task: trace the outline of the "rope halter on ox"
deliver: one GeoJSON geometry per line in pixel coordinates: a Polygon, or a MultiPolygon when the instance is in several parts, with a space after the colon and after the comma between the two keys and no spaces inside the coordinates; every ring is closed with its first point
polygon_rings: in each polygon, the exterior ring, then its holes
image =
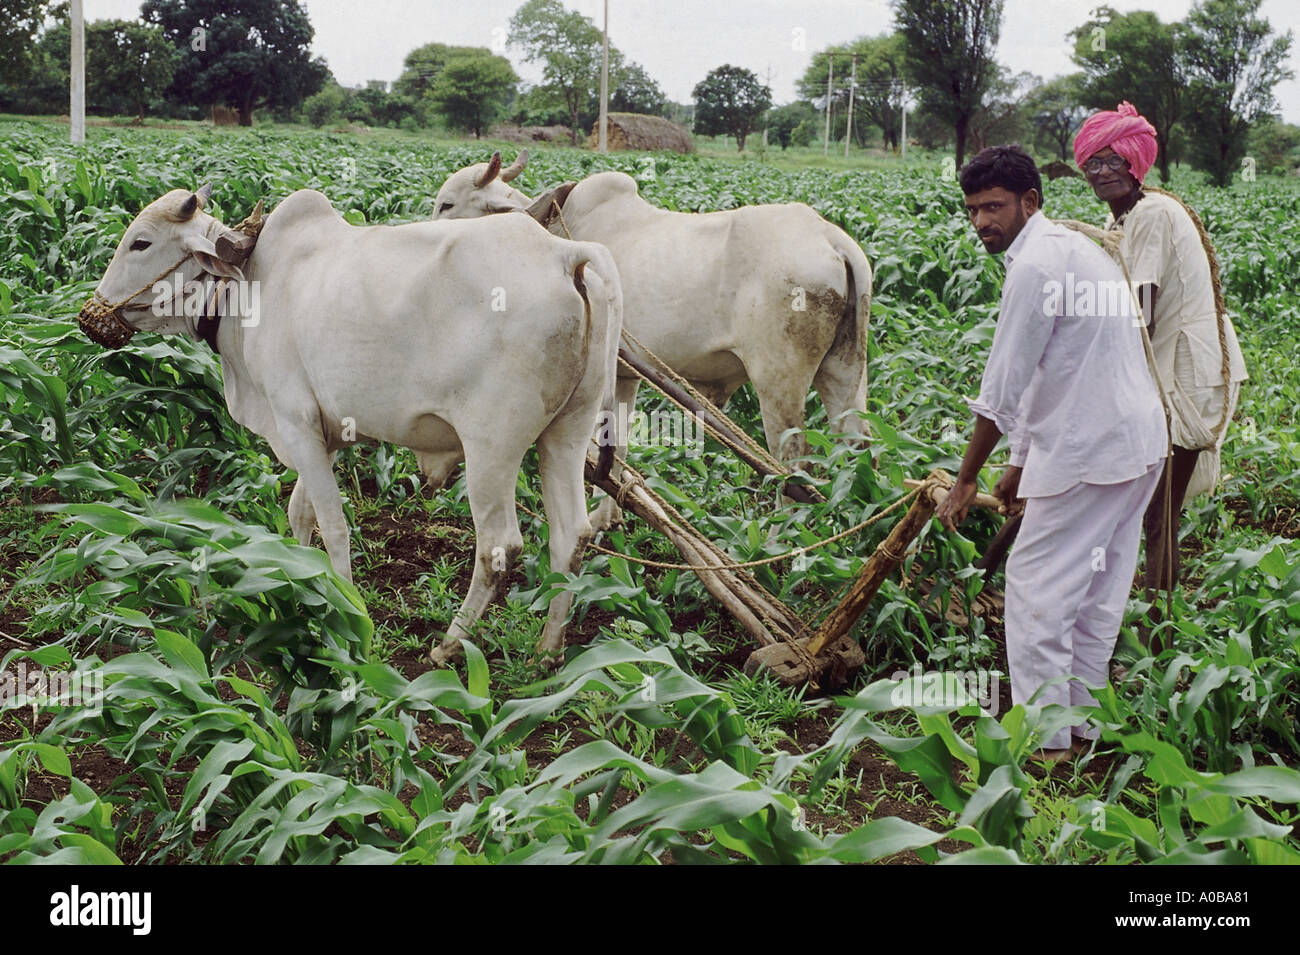
{"type": "MultiPolygon", "coordinates": [[[[137,297],[153,289],[155,285],[175,273],[187,261],[196,255],[191,250],[134,292],[114,304],[96,291],[78,312],[78,322],[83,332],[95,343],[110,349],[118,349],[127,344],[139,329],[127,322],[122,313],[132,311],[148,311],[160,306],[156,301],[144,302],[135,301],[137,297]]],[[[262,204],[259,200],[253,212],[235,229],[249,238],[245,243],[233,243],[225,236],[219,236],[216,243],[218,250],[233,247],[244,259],[251,253],[262,224],[262,204]]],[[[220,278],[205,303],[198,330],[203,339],[216,351],[215,325],[221,316],[219,307],[214,310],[214,304],[219,305],[228,279],[220,278]]],[[[205,204],[210,195],[211,185],[204,185],[180,208],[181,219],[189,219],[205,204]]],[[[183,294],[190,283],[181,283],[169,301],[172,305],[183,294]]],[[[209,239],[214,228],[220,228],[221,222],[214,218],[203,235],[209,239]]],[[[211,274],[201,269],[194,281],[211,274]]]]}

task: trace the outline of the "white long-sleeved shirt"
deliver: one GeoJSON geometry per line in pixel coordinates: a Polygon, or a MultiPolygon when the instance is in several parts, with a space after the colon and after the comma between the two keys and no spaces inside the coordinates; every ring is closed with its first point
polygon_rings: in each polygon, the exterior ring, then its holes
{"type": "Polygon", "coordinates": [[[1161,402],[1146,362],[1139,323],[1129,289],[1118,266],[1092,240],[1052,222],[1040,212],[1031,217],[1005,253],[1007,272],[1003,287],[998,322],[978,397],[968,402],[973,412],[989,419],[1009,438],[1012,464],[1024,467],[1019,487],[1020,497],[1045,497],[1060,494],[1079,483],[1116,484],[1139,477],[1166,454],[1166,432],[1161,402]]]}

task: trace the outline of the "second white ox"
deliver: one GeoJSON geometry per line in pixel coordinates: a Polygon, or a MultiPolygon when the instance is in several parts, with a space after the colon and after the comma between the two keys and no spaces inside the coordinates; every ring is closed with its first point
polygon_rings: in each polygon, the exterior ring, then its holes
{"type": "MultiPolygon", "coordinates": [[[[460,651],[460,641],[504,584],[509,565],[523,547],[513,499],[523,454],[536,441],[553,569],[575,570],[589,533],[582,472],[597,416],[613,406],[613,379],[621,317],[621,293],[616,268],[605,248],[555,239],[523,215],[500,216],[491,222],[352,227],[318,191],[292,193],[270,214],[249,259],[239,269],[241,237],[201,210],[207,192],[172,191],[149,205],[128,227],[84,317],[109,309],[127,329],[196,335],[196,317],[151,307],[150,283],[180,271],[188,281],[201,272],[258,283],[258,314],[221,321],[217,335],[227,405],[234,419],[265,437],[283,464],[299,473],[287,509],[292,532],[307,545],[317,524],[333,567],[351,581],[349,535],[332,466],[337,451],[350,439],[392,442],[434,456],[463,456],[476,539],[472,582],[441,646],[430,655],[440,664],[460,651]],[[592,300],[584,292],[583,267],[588,262],[600,278],[587,273],[592,300]]],[[[541,650],[559,651],[572,595],[560,593],[551,603],[541,650]]]]}
{"type": "MultiPolygon", "coordinates": [[[[629,332],[720,407],[748,379],[758,396],[768,448],[785,462],[807,450],[802,434],[806,396],[811,386],[819,392],[833,428],[852,435],[866,435],[860,412],[865,409],[867,389],[867,344],[872,272],[867,258],[852,238],[804,204],[759,205],[697,215],[657,209],[639,196],[636,180],[620,172],[604,172],[555,190],[553,197],[562,208],[563,224],[551,222],[551,231],[607,246],[616,261],[624,291],[624,323],[629,332]]],[[[498,153],[490,161],[461,169],[448,178],[435,197],[434,219],[472,218],[529,206],[534,201],[507,184],[524,167],[525,153],[502,172],[498,153]]],[[[636,377],[619,377],[618,401],[630,409],[639,383],[636,377]]],[[[602,514],[598,526],[612,515],[602,514]]]]}

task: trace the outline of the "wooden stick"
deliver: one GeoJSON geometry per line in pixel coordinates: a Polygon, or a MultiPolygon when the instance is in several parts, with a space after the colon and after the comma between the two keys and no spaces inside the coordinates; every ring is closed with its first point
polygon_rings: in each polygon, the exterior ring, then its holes
{"type": "MultiPolygon", "coordinates": [[[[1002,501],[994,496],[981,492],[976,494],[971,506],[990,508],[999,511],[1003,506],[1002,501]]],[[[949,493],[947,489],[935,487],[930,492],[933,497],[936,508],[942,505],[949,493]]],[[[905,479],[903,483],[909,489],[921,487],[925,482],[913,479],[905,479]]]]}
{"type": "Polygon", "coordinates": [[[815,657],[825,645],[848,631],[865,610],[883,582],[902,560],[907,548],[928,522],[939,504],[928,494],[923,492],[916,497],[908,511],[871,555],[848,592],[824,620],[816,634],[807,645],[808,652],[815,657]]]}
{"type": "MultiPolygon", "coordinates": [[[[724,416],[720,421],[718,416],[698,403],[687,391],[657,368],[621,344],[618,356],[653,386],[704,420],[721,435],[733,452],[758,473],[764,475],[777,474],[770,465],[756,457],[746,446],[743,438],[738,435],[738,427],[724,416]]],[[[783,493],[800,503],[817,503],[826,500],[815,487],[788,481],[784,484],[783,493]]]]}
{"type": "Polygon", "coordinates": [[[705,587],[761,646],[776,644],[779,640],[759,618],[755,611],[763,612],[773,623],[786,625],[789,635],[799,632],[803,625],[797,622],[792,626],[780,613],[770,612],[769,606],[722,564],[729,560],[711,542],[696,533],[694,529],[677,524],[654,499],[643,485],[640,475],[630,468],[624,468],[619,482],[610,477],[596,481],[594,465],[589,458],[586,467],[587,479],[621,502],[621,506],[640,517],[667,537],[677,548],[687,563],[699,565],[719,564],[716,570],[694,570],[705,587]]]}

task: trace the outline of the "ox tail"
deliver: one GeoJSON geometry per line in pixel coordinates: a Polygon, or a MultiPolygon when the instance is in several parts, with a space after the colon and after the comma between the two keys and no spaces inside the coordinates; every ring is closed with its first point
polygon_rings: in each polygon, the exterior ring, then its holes
{"type": "Polygon", "coordinates": [[[827,233],[830,245],[844,263],[847,280],[847,305],[838,327],[833,345],[823,360],[823,366],[832,361],[841,369],[860,369],[861,378],[859,388],[864,402],[867,390],[869,327],[873,275],[869,260],[859,245],[843,230],[828,223],[827,233]]]}
{"type": "MultiPolygon", "coordinates": [[[[573,273],[575,286],[583,294],[592,341],[601,350],[597,358],[604,377],[600,420],[604,425],[598,429],[599,449],[596,474],[601,481],[611,472],[617,440],[616,375],[623,320],[623,297],[620,277],[612,256],[603,245],[589,242],[568,242],[569,261],[566,267],[573,273]],[[593,328],[591,324],[593,311],[588,300],[582,279],[583,267],[589,263],[602,281],[605,294],[604,308],[599,310],[604,323],[593,328]]],[[[593,368],[593,361],[588,359],[588,368],[593,368]]]]}

